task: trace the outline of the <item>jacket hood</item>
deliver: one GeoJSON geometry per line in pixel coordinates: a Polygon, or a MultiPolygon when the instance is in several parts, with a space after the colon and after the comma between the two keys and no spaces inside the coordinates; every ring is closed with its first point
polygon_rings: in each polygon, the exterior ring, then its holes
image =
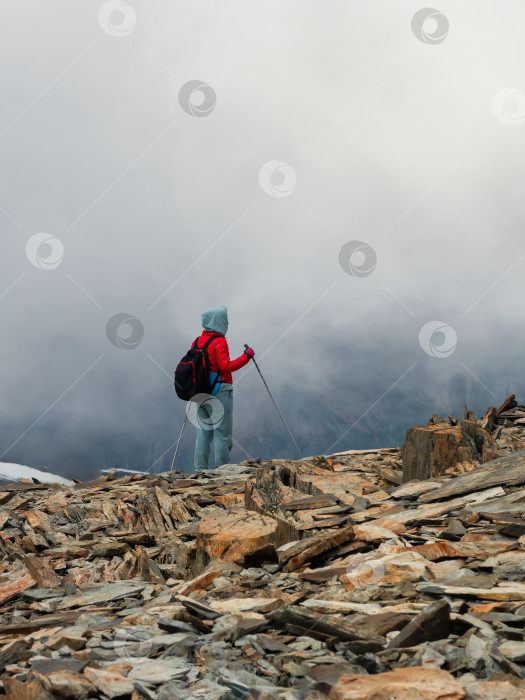
{"type": "Polygon", "coordinates": [[[216,308],[209,309],[202,313],[202,325],[205,330],[211,331],[225,335],[226,335],[228,328],[228,319],[226,307],[218,307],[216,308]]]}

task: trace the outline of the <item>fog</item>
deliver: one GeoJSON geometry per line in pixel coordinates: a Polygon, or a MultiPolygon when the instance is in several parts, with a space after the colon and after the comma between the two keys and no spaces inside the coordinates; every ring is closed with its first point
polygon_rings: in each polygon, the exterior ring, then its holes
{"type": "MultiPolygon", "coordinates": [[[[0,235],[0,314],[1,324],[0,458],[83,478],[111,466],[159,471],[169,468],[186,409],[173,390],[173,369],[200,331],[201,311],[220,304],[228,307],[230,353],[236,358],[248,342],[304,456],[346,449],[400,445],[410,424],[424,424],[433,412],[460,414],[464,402],[479,414],[513,392],[523,401],[522,352],[524,259],[522,173],[525,148],[523,5],[517,2],[442,2],[432,14],[416,2],[217,2],[50,0],[3,1],[0,28],[0,235]]],[[[255,457],[294,457],[294,448],[252,364],[234,375],[234,461],[255,457]]],[[[176,467],[191,472],[195,427],[187,425],[176,467]]]]}

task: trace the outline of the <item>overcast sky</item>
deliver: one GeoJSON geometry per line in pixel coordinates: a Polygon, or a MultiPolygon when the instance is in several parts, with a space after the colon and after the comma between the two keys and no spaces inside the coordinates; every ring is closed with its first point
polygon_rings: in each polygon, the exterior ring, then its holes
{"type": "MultiPolygon", "coordinates": [[[[459,410],[451,401],[468,400],[478,412],[514,391],[523,402],[522,353],[524,305],[523,164],[525,160],[525,46],[521,37],[525,10],[522,2],[439,2],[433,10],[411,0],[220,2],[52,0],[2,0],[0,30],[0,205],[1,433],[0,459],[65,468],[74,443],[114,431],[120,439],[112,459],[134,462],[126,437],[140,421],[164,427],[152,442],[151,462],[171,450],[185,409],[172,390],[172,369],[200,330],[200,313],[209,306],[227,305],[230,317],[229,344],[234,357],[250,342],[271,389],[289,411],[296,411],[294,396],[301,396],[303,412],[287,417],[299,434],[317,436],[305,449],[323,452],[330,448],[315,431],[329,407],[341,417],[339,449],[367,446],[357,432],[363,415],[370,420],[395,393],[398,415],[413,419],[414,396],[425,395],[423,424],[433,410],[459,410]]],[[[252,366],[236,374],[236,460],[254,454],[254,424],[264,425],[273,409],[252,366]]],[[[190,454],[194,432],[186,435],[185,460],[190,454]]],[[[264,448],[271,453],[275,435],[269,434],[264,448]]]]}

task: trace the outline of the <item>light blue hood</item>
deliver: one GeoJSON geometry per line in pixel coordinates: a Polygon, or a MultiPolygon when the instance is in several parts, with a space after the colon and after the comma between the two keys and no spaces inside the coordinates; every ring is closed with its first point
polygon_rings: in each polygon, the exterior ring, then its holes
{"type": "Polygon", "coordinates": [[[201,316],[203,328],[206,330],[226,335],[228,328],[228,319],[226,307],[219,307],[206,310],[201,316]]]}

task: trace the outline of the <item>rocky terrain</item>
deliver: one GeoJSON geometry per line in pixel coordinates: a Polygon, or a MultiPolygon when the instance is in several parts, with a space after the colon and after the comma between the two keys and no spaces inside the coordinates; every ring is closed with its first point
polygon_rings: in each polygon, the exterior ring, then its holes
{"type": "Polygon", "coordinates": [[[179,472],[145,475],[105,474],[92,482],[61,485],[24,481],[0,486],[0,696],[18,700],[61,698],[203,699],[311,700],[416,700],[514,700],[525,696],[525,409],[511,395],[500,408],[491,407],[479,422],[465,407],[462,418],[433,416],[427,425],[409,429],[403,447],[356,451],[299,460],[250,461],[194,476],[179,472]]]}

